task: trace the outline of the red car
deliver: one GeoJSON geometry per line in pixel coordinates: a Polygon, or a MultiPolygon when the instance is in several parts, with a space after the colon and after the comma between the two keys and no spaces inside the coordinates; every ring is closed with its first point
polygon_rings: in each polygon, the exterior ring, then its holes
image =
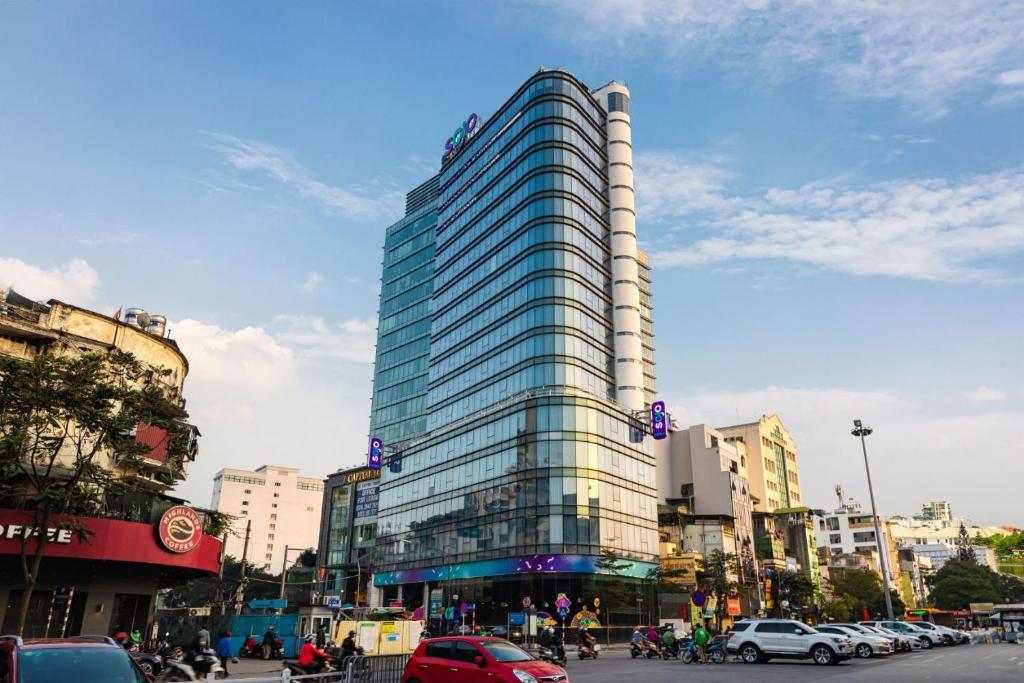
{"type": "Polygon", "coordinates": [[[61,639],[22,639],[16,636],[0,636],[0,681],[7,683],[50,683],[56,681],[73,681],[77,683],[146,683],[150,680],[122,647],[111,638],[86,636],[61,639]]]}
{"type": "Polygon", "coordinates": [[[485,637],[446,637],[426,640],[420,643],[408,661],[402,677],[402,683],[569,683],[568,676],[563,668],[537,659],[517,646],[504,639],[485,637]]]}

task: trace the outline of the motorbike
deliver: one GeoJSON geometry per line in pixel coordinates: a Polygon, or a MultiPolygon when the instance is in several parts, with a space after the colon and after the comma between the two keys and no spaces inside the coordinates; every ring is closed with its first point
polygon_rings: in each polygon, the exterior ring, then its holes
{"type": "MultiPolygon", "coordinates": [[[[250,634],[239,649],[238,657],[242,658],[246,657],[259,659],[263,657],[263,648],[262,641],[257,639],[250,634]]],[[[270,655],[270,659],[283,659],[284,655],[284,640],[275,638],[270,655]]]]}
{"type": "Polygon", "coordinates": [[[136,652],[129,652],[130,656],[135,660],[141,670],[146,674],[152,676],[157,676],[163,671],[164,665],[164,659],[161,655],[156,653],[136,652]]]}
{"type": "Polygon", "coordinates": [[[565,667],[567,662],[567,659],[564,646],[559,643],[553,643],[549,646],[539,646],[538,655],[539,659],[546,661],[555,665],[565,667]]]}
{"type": "Polygon", "coordinates": [[[578,656],[580,660],[589,659],[597,659],[599,656],[599,645],[595,644],[589,647],[584,645],[578,646],[578,656]]]}
{"type": "Polygon", "coordinates": [[[642,656],[649,659],[654,658],[659,656],[658,650],[652,647],[649,641],[646,639],[639,644],[631,642],[630,651],[631,657],[635,659],[642,656]]]}
{"type": "MultiPolygon", "coordinates": [[[[726,659],[725,641],[716,639],[710,642],[705,646],[708,659],[711,663],[718,664],[724,663],[726,659]]],[[[695,641],[690,640],[682,655],[682,659],[683,663],[689,664],[699,660],[699,651],[695,641]]]]}
{"type": "Polygon", "coordinates": [[[283,668],[289,670],[291,674],[296,676],[320,673],[329,673],[339,671],[339,662],[333,657],[328,656],[324,657],[317,657],[312,667],[304,667],[298,664],[297,660],[284,660],[283,668]]]}
{"type": "Polygon", "coordinates": [[[659,647],[661,656],[664,660],[673,659],[678,659],[681,653],[679,639],[672,641],[671,645],[662,642],[659,647]]]}
{"type": "MultiPolygon", "coordinates": [[[[166,668],[157,680],[162,683],[190,681],[206,681],[206,673],[197,673],[196,668],[182,660],[169,660],[165,662],[166,668]]],[[[196,664],[201,664],[199,668],[212,674],[218,679],[226,678],[227,674],[221,665],[219,659],[211,648],[196,658],[196,664]]]]}

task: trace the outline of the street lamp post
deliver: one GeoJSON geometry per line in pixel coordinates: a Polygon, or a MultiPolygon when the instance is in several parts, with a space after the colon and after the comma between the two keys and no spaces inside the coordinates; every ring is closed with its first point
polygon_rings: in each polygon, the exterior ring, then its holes
{"type": "Polygon", "coordinates": [[[855,428],[851,431],[852,435],[859,437],[861,441],[868,484],[875,532],[881,567],[882,579],[888,620],[894,620],[894,616],[890,586],[887,556],[888,548],[883,546],[883,541],[875,501],[869,463],[866,448],[866,436],[871,434],[873,430],[863,425],[861,419],[854,419],[855,428]]]}

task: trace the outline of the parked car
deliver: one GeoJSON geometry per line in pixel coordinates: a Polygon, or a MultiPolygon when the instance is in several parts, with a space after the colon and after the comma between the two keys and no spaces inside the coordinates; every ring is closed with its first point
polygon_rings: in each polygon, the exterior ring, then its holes
{"type": "Polygon", "coordinates": [[[41,681],[73,681],[77,683],[148,683],[151,679],[145,675],[126,650],[111,638],[103,636],[83,636],[60,639],[23,639],[17,636],[0,636],[0,679],[6,683],[21,683],[41,681]]]}
{"type": "Polygon", "coordinates": [[[895,650],[890,640],[879,635],[872,635],[854,628],[832,624],[825,624],[814,627],[820,633],[839,635],[845,635],[851,639],[856,656],[866,659],[876,655],[891,655],[895,650]]]}
{"type": "Polygon", "coordinates": [[[872,629],[887,634],[899,637],[901,640],[906,642],[907,651],[913,651],[920,650],[924,648],[921,638],[908,632],[902,633],[879,626],[871,626],[864,624],[858,624],[865,628],[872,629]]]}
{"type": "Polygon", "coordinates": [[[944,640],[946,645],[954,645],[961,644],[962,641],[958,633],[952,629],[929,622],[923,621],[914,621],[909,623],[918,628],[928,632],[937,634],[944,640]]]}
{"type": "Polygon", "coordinates": [[[943,644],[944,640],[938,634],[930,633],[913,625],[903,621],[869,621],[857,622],[865,625],[878,626],[903,634],[908,634],[916,637],[920,640],[922,648],[927,650],[937,645],[943,644]]]}
{"type": "Polygon", "coordinates": [[[445,637],[422,641],[411,656],[401,678],[402,683],[449,683],[453,681],[466,683],[569,683],[568,675],[562,667],[537,659],[519,647],[505,640],[491,637],[483,638],[445,637]]]}
{"type": "Polygon", "coordinates": [[[727,649],[731,654],[738,654],[743,661],[750,664],[766,661],[772,657],[810,659],[820,665],[836,664],[849,658],[853,653],[853,643],[848,636],[820,633],[796,620],[774,619],[764,619],[737,622],[730,628],[727,649]]]}
{"type": "Polygon", "coordinates": [[[832,626],[840,626],[852,629],[858,631],[867,635],[886,639],[892,648],[893,652],[910,651],[911,646],[908,638],[896,633],[888,633],[876,628],[860,624],[845,622],[835,622],[827,625],[832,626]]]}

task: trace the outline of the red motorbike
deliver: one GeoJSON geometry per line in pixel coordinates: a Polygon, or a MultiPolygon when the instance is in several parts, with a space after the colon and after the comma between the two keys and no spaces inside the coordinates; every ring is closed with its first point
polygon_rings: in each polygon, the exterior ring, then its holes
{"type": "Polygon", "coordinates": [[[238,655],[240,658],[245,657],[262,658],[262,645],[251,633],[246,639],[240,648],[238,655]]]}

